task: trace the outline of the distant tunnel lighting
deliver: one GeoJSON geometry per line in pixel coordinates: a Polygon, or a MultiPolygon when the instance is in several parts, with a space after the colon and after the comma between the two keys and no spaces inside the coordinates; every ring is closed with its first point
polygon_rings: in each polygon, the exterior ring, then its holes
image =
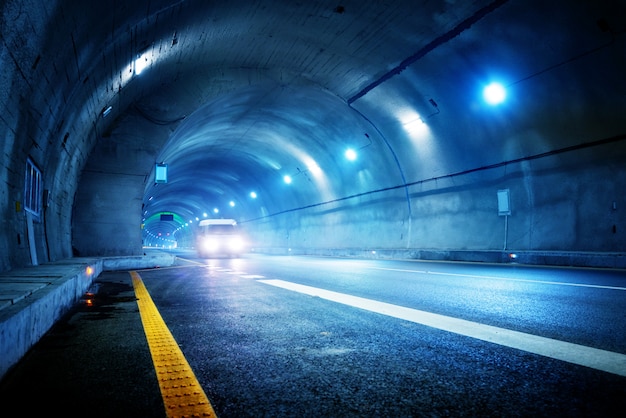
{"type": "Polygon", "coordinates": [[[106,107],[102,110],[101,115],[103,118],[107,116],[112,110],[112,106],[107,106],[109,107],[106,107]]]}
{"type": "Polygon", "coordinates": [[[320,175],[322,173],[322,169],[319,166],[314,160],[306,158],[309,160],[305,162],[307,166],[307,170],[316,176],[320,175]]]}
{"type": "Polygon", "coordinates": [[[219,213],[219,209],[218,208],[214,208],[213,211],[215,214],[219,213]]]}
{"type": "Polygon", "coordinates": [[[205,218],[209,215],[205,212],[203,214],[204,219],[205,218]]]}
{"type": "Polygon", "coordinates": [[[250,193],[250,197],[254,199],[258,198],[257,197],[257,193],[253,191],[253,192],[250,193]]]}
{"type": "Polygon", "coordinates": [[[491,105],[497,105],[501,103],[505,100],[506,96],[506,92],[505,88],[501,84],[493,82],[486,86],[483,91],[483,96],[486,102],[491,105]]]}
{"type": "Polygon", "coordinates": [[[147,65],[147,60],[144,56],[139,56],[135,61],[134,65],[135,75],[137,75],[141,74],[146,67],[147,65]]]}
{"type": "Polygon", "coordinates": [[[357,154],[355,150],[353,149],[347,149],[345,153],[345,157],[350,161],[355,161],[357,158],[357,154]]]}
{"type": "Polygon", "coordinates": [[[229,203],[230,207],[234,207],[235,206],[235,202],[234,201],[230,201],[229,203]]]}
{"type": "Polygon", "coordinates": [[[291,176],[287,175],[286,174],[283,178],[283,180],[286,184],[290,184],[292,183],[292,179],[291,176]]]}

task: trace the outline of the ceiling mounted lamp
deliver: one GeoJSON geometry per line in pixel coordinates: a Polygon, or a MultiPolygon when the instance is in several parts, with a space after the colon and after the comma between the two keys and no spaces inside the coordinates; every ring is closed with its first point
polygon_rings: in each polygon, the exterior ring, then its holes
{"type": "Polygon", "coordinates": [[[354,149],[350,148],[346,150],[344,154],[346,159],[350,161],[354,161],[356,160],[358,156],[356,151],[354,149]]]}
{"type": "Polygon", "coordinates": [[[112,106],[108,106],[104,108],[103,109],[101,112],[101,117],[103,118],[109,115],[112,110],[112,106]]]}
{"type": "Polygon", "coordinates": [[[134,63],[134,71],[135,75],[140,75],[147,66],[147,56],[146,58],[143,54],[138,56],[134,63]]]}
{"type": "Polygon", "coordinates": [[[358,154],[357,151],[359,151],[363,149],[372,145],[372,140],[367,132],[363,135],[367,138],[368,142],[367,144],[361,146],[355,150],[354,148],[348,148],[344,153],[345,158],[350,161],[354,161],[358,158],[358,154]]]}
{"type": "Polygon", "coordinates": [[[505,87],[501,84],[496,82],[492,82],[484,88],[483,93],[483,97],[485,101],[489,104],[493,106],[501,104],[506,98],[506,91],[505,87]]]}

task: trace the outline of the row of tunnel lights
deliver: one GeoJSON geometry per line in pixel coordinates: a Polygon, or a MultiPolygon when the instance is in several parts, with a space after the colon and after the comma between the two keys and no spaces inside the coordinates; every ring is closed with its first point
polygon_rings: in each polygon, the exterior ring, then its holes
{"type": "MultiPolygon", "coordinates": [[[[492,82],[483,88],[483,97],[486,103],[492,106],[496,106],[504,102],[506,98],[506,88],[500,83],[496,82],[492,82]]],[[[347,160],[352,162],[357,160],[358,154],[354,148],[349,148],[345,151],[344,155],[347,160]]],[[[284,175],[283,180],[286,184],[291,184],[293,180],[292,176],[288,175],[284,175]]],[[[423,123],[425,122],[420,118],[418,118],[423,123]]],[[[436,104],[434,104],[435,108],[436,104]]]]}
{"type": "MultiPolygon", "coordinates": [[[[493,106],[501,104],[506,98],[506,89],[501,83],[493,82],[484,87],[483,92],[483,97],[486,103],[493,106]]],[[[357,160],[358,154],[356,150],[352,148],[348,148],[345,152],[344,155],[347,160],[352,162],[357,160]]],[[[283,180],[285,184],[291,184],[293,181],[293,177],[289,175],[284,175],[283,180]]],[[[188,226],[193,223],[193,219],[188,222],[180,226],[176,231],[188,226]]],[[[258,196],[256,192],[252,191],[249,195],[252,199],[256,199],[258,196]]],[[[229,201],[229,207],[235,207],[236,205],[234,201],[229,201]]],[[[216,215],[220,212],[218,208],[214,208],[212,212],[216,215]]],[[[208,213],[204,212],[202,217],[206,218],[208,217],[208,213]]],[[[195,219],[197,223],[201,219],[197,217],[195,219]]]]}
{"type": "MultiPolygon", "coordinates": [[[[345,158],[350,161],[355,161],[357,158],[357,153],[355,149],[350,148],[345,151],[345,158]]],[[[286,174],[283,178],[284,184],[292,184],[293,180],[292,176],[286,174]]],[[[192,224],[193,224],[194,220],[192,219],[187,222],[175,230],[177,231],[192,224]]],[[[255,199],[259,196],[255,191],[249,193],[250,198],[255,199]]],[[[217,216],[220,212],[220,209],[216,207],[217,208],[213,208],[212,213],[217,216]]],[[[229,201],[229,206],[233,209],[236,205],[234,200],[229,201]]],[[[205,211],[202,215],[203,218],[208,218],[208,213],[205,211]]],[[[196,217],[194,221],[198,222],[200,221],[200,217],[196,217]]],[[[153,200],[152,196],[149,200],[153,200]]]]}

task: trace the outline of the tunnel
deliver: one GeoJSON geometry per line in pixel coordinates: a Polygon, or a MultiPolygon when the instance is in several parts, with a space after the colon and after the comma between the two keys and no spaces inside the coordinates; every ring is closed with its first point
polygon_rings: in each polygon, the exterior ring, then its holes
{"type": "Polygon", "coordinates": [[[198,221],[208,218],[233,218],[250,239],[251,252],[528,263],[625,268],[626,146],[626,3],[621,0],[579,1],[499,0],[459,1],[268,1],[210,2],[195,0],[146,0],[131,2],[5,1],[0,6],[0,158],[2,230],[0,234],[0,271],[77,257],[141,256],[147,248],[193,247],[198,221]]]}

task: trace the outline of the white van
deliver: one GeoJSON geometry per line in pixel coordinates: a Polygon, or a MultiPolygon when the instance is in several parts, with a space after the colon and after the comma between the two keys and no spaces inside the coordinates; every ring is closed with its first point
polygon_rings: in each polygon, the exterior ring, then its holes
{"type": "Polygon", "coordinates": [[[206,219],[199,222],[196,240],[196,251],[200,257],[205,258],[220,256],[224,256],[237,257],[245,251],[246,244],[244,239],[238,228],[237,223],[234,219],[206,219]]]}

